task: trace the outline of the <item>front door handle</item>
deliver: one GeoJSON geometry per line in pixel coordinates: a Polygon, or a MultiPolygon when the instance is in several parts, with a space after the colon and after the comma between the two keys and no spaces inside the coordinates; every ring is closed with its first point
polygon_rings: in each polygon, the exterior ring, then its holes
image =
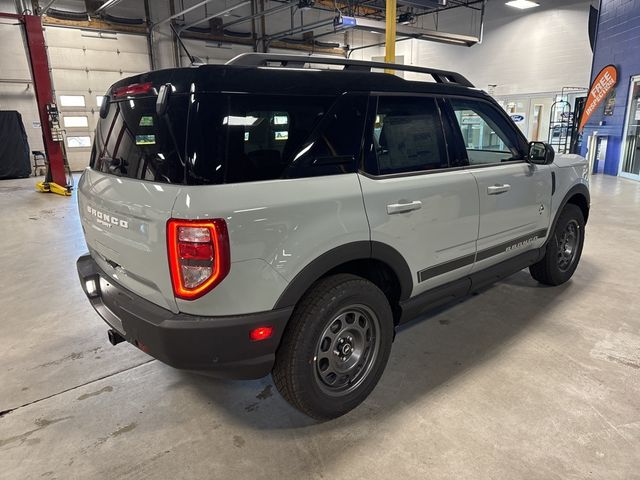
{"type": "Polygon", "coordinates": [[[487,189],[487,194],[490,195],[496,195],[508,192],[511,188],[512,187],[508,184],[495,184],[497,185],[489,186],[487,189]]]}
{"type": "Polygon", "coordinates": [[[410,212],[422,208],[422,201],[411,201],[413,202],[399,203],[387,205],[387,212],[389,215],[410,212]]]}

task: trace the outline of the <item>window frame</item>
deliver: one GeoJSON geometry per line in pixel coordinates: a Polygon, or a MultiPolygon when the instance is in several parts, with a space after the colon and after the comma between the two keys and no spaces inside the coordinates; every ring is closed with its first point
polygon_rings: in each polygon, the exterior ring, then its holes
{"type": "Polygon", "coordinates": [[[445,126],[441,101],[442,96],[437,94],[430,93],[398,92],[373,91],[369,93],[369,99],[367,115],[362,144],[360,164],[358,173],[372,179],[377,180],[435,174],[463,169],[465,166],[451,166],[452,150],[451,148],[452,144],[451,140],[448,136],[450,128],[445,126]],[[448,167],[426,170],[421,170],[384,174],[380,174],[375,152],[371,153],[373,149],[373,139],[375,124],[375,120],[378,110],[378,101],[382,97],[430,98],[434,100],[440,122],[440,129],[445,152],[447,159],[448,167]],[[375,172],[371,169],[375,165],[375,172]]]}
{"type": "Polygon", "coordinates": [[[456,95],[442,95],[443,107],[443,111],[452,127],[452,142],[456,143],[455,149],[463,154],[466,165],[461,168],[470,169],[485,168],[522,163],[527,163],[528,142],[524,135],[500,106],[487,99],[472,96],[456,95]],[[467,150],[461,128],[458,121],[452,104],[450,99],[461,99],[467,101],[485,104],[496,112],[505,121],[506,133],[512,135],[518,149],[521,158],[505,161],[482,164],[470,164],[467,150]]]}

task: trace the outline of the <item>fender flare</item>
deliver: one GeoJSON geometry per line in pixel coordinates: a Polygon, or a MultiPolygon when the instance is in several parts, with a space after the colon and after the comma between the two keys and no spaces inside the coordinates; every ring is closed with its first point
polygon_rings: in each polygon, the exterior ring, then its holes
{"type": "Polygon", "coordinates": [[[350,261],[372,259],[378,260],[386,264],[398,277],[400,284],[400,300],[404,300],[410,297],[413,287],[413,283],[411,271],[404,257],[394,248],[384,243],[372,241],[356,241],[336,247],[324,253],[305,266],[293,279],[287,286],[275,304],[274,309],[290,307],[296,305],[305,292],[320,278],[333,269],[350,261]]]}
{"type": "MultiPolygon", "coordinates": [[[[571,198],[576,195],[580,195],[584,197],[588,206],[590,206],[590,194],[589,190],[586,185],[582,183],[575,185],[566,193],[557,210],[550,228],[547,240],[547,243],[551,238],[555,230],[557,222],[563,210],[571,198]]],[[[585,216],[585,225],[587,221],[587,216],[585,216]]]]}

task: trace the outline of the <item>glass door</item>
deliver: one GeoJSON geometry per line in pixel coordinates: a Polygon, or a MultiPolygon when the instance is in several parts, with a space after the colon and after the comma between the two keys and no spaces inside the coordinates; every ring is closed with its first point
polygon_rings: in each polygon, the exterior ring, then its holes
{"type": "Polygon", "coordinates": [[[632,77],[629,99],[627,118],[622,150],[622,160],[620,170],[620,175],[626,177],[640,180],[640,76],[632,77]]]}

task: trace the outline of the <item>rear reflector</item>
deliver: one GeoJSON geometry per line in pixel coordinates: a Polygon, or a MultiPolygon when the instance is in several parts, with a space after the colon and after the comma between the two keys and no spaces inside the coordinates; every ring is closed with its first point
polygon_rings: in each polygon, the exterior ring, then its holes
{"type": "Polygon", "coordinates": [[[152,82],[147,82],[145,83],[139,83],[131,84],[127,86],[121,87],[116,90],[113,95],[115,98],[129,96],[133,96],[137,95],[146,94],[152,90],[153,86],[152,82]]]}
{"type": "Polygon", "coordinates": [[[191,300],[201,297],[221,282],[226,276],[230,269],[230,252],[227,228],[224,219],[200,221],[170,219],[167,224],[167,238],[169,263],[174,295],[179,298],[191,300]]]}
{"type": "Polygon", "coordinates": [[[265,340],[271,337],[273,333],[273,327],[267,326],[259,327],[252,330],[249,335],[251,341],[258,341],[265,340]]]}

